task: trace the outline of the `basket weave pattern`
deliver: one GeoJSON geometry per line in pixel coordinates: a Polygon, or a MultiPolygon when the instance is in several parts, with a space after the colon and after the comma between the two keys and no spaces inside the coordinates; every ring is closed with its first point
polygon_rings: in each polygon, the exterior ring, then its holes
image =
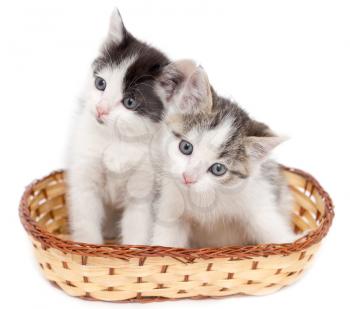
{"type": "Polygon", "coordinates": [[[59,171],[31,184],[26,190],[20,203],[20,214],[21,220],[32,241],[36,257],[46,278],[70,295],[90,299],[110,301],[143,301],[169,299],[214,297],[238,294],[258,295],[271,293],[295,281],[309,265],[322,239],[327,233],[334,215],[332,200],[313,177],[299,170],[284,168],[295,202],[293,220],[296,232],[310,231],[308,235],[291,244],[276,245],[266,244],[253,246],[191,249],[144,246],[95,245],[76,243],[69,240],[69,232],[65,199],[64,173],[59,171]]]}

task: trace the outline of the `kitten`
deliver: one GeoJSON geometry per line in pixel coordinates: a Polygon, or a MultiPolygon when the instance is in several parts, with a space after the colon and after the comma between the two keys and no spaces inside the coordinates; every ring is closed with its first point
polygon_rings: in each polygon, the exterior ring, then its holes
{"type": "Polygon", "coordinates": [[[108,238],[114,238],[118,232],[116,216],[122,211],[122,218],[120,224],[121,241],[125,244],[144,244],[150,241],[151,204],[153,200],[153,170],[148,154],[149,144],[154,132],[158,130],[164,107],[154,90],[154,82],[165,65],[169,63],[167,57],[157,50],[137,40],[125,29],[119,11],[115,10],[111,17],[108,35],[99,55],[93,63],[82,101],[81,109],[75,124],[76,126],[70,143],[67,179],[70,223],[73,241],[99,244],[103,243],[103,231],[108,238]]]}
{"type": "Polygon", "coordinates": [[[284,139],[277,136],[264,124],[255,121],[235,103],[218,96],[210,85],[206,74],[202,68],[189,61],[180,61],[165,68],[157,86],[157,91],[168,108],[160,144],[160,182],[161,188],[155,205],[156,219],[153,235],[152,244],[157,245],[179,247],[213,247],[229,245],[244,245],[262,243],[284,243],[296,240],[291,223],[292,210],[291,195],[277,163],[269,159],[269,153],[284,139]]]}

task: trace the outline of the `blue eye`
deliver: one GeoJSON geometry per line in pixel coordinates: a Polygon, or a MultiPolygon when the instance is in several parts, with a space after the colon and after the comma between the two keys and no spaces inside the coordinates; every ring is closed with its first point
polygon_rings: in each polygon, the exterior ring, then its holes
{"type": "Polygon", "coordinates": [[[187,155],[191,155],[193,151],[193,145],[190,143],[184,140],[182,140],[179,144],[179,149],[183,154],[187,155]]]}
{"type": "Polygon", "coordinates": [[[95,79],[95,86],[98,90],[103,91],[105,90],[106,86],[107,85],[105,80],[102,78],[98,76],[95,79]]]}
{"type": "Polygon", "coordinates": [[[127,97],[128,98],[124,98],[122,104],[123,102],[124,107],[130,110],[134,110],[138,107],[138,103],[133,98],[127,97]]]}
{"type": "Polygon", "coordinates": [[[192,154],[193,150],[193,145],[190,143],[184,140],[182,140],[179,145],[179,148],[182,153],[187,156],[190,156],[188,155],[192,154]]]}
{"type": "Polygon", "coordinates": [[[217,176],[221,176],[225,174],[227,170],[226,166],[222,164],[218,163],[216,163],[212,165],[209,169],[209,170],[213,175],[217,176]]]}

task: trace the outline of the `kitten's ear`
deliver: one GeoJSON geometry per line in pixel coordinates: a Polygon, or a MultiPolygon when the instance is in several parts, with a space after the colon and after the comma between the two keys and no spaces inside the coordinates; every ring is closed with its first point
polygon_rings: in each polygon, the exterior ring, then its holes
{"type": "Polygon", "coordinates": [[[177,111],[181,113],[188,113],[209,112],[212,108],[212,95],[209,80],[207,75],[203,68],[199,66],[192,60],[182,60],[170,64],[162,70],[163,72],[159,80],[161,89],[160,94],[164,101],[170,105],[167,106],[172,108],[176,107],[177,111]]]}
{"type": "Polygon", "coordinates": [[[287,140],[287,138],[286,137],[278,136],[248,136],[245,143],[248,157],[252,160],[255,161],[262,161],[266,159],[273,149],[283,142],[287,140]]]}
{"type": "Polygon", "coordinates": [[[118,9],[116,8],[115,8],[112,13],[110,19],[109,29],[108,31],[107,42],[112,42],[118,44],[119,44],[125,39],[126,35],[126,30],[123,23],[122,18],[118,9]]]}
{"type": "Polygon", "coordinates": [[[212,95],[209,80],[207,75],[203,68],[199,66],[194,72],[190,75],[185,83],[185,86],[182,92],[182,97],[179,108],[183,111],[189,110],[192,112],[210,112],[212,109],[212,95]]]}
{"type": "Polygon", "coordinates": [[[170,103],[174,98],[175,94],[179,89],[185,78],[183,74],[178,70],[175,63],[171,63],[167,65],[162,69],[162,72],[158,79],[157,87],[157,91],[162,100],[166,103],[170,103]]]}

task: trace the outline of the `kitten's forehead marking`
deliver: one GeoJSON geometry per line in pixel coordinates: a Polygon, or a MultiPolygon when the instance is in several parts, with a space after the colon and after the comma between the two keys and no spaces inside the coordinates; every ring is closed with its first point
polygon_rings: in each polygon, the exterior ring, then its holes
{"type": "Polygon", "coordinates": [[[101,70],[100,74],[103,78],[104,75],[107,76],[107,87],[103,97],[107,98],[119,100],[123,99],[124,80],[127,73],[128,69],[136,60],[137,56],[134,55],[124,59],[120,64],[114,65],[116,64],[106,66],[105,68],[101,70]]]}
{"type": "Polygon", "coordinates": [[[193,140],[194,142],[204,146],[212,150],[213,151],[218,152],[228,139],[233,135],[236,130],[233,124],[233,119],[226,118],[221,121],[218,125],[213,128],[209,128],[205,127],[199,128],[198,127],[194,128],[188,133],[189,139],[193,140]]]}
{"type": "Polygon", "coordinates": [[[222,146],[231,137],[235,130],[232,125],[233,121],[229,117],[221,121],[218,125],[212,128],[208,125],[202,126],[196,126],[185,135],[188,137],[188,141],[192,143],[194,147],[194,150],[191,159],[190,166],[197,166],[206,167],[203,171],[208,169],[211,165],[217,161],[221,152],[222,146]]]}

